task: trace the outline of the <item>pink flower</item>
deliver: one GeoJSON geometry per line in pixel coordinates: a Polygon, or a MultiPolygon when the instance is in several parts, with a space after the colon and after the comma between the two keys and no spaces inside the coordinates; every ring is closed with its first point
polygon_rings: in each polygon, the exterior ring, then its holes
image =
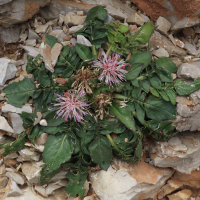
{"type": "Polygon", "coordinates": [[[55,94],[58,98],[55,100],[59,103],[55,103],[54,106],[59,106],[59,110],[56,112],[57,118],[61,116],[66,118],[64,119],[67,121],[69,116],[70,119],[74,118],[75,121],[82,122],[83,118],[83,116],[88,114],[88,113],[84,111],[88,110],[84,107],[90,106],[84,102],[84,99],[82,100],[79,99],[83,96],[84,96],[83,90],[81,90],[76,96],[75,90],[73,90],[73,92],[66,93],[62,96],[55,94]]]}
{"type": "Polygon", "coordinates": [[[114,54],[112,55],[106,56],[105,52],[103,52],[103,58],[101,58],[97,61],[94,61],[94,63],[93,67],[95,67],[103,70],[99,78],[100,81],[103,81],[105,77],[105,83],[111,86],[114,84],[117,85],[119,85],[122,80],[125,80],[125,74],[129,71],[124,70],[125,66],[130,65],[126,63],[125,62],[123,59],[119,61],[121,54],[112,53],[114,54]]]}

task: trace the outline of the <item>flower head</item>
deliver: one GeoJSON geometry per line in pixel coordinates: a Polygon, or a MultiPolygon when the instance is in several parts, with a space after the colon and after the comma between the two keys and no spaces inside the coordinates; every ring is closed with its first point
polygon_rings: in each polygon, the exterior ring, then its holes
{"type": "Polygon", "coordinates": [[[123,59],[119,61],[121,54],[119,54],[113,53],[111,57],[111,55],[107,56],[104,51],[103,53],[103,57],[98,60],[99,61],[94,61],[94,63],[93,67],[95,67],[103,70],[99,78],[100,81],[103,81],[105,77],[105,83],[111,86],[114,84],[117,85],[119,85],[122,80],[125,80],[125,75],[128,71],[123,69],[128,65],[123,59]]]}
{"type": "Polygon", "coordinates": [[[69,116],[70,119],[74,118],[75,121],[82,122],[83,118],[83,116],[89,114],[85,111],[88,109],[84,108],[90,106],[84,102],[84,99],[79,99],[85,95],[82,90],[77,94],[76,95],[74,88],[72,92],[67,92],[62,96],[61,96],[57,94],[55,95],[58,97],[56,101],[58,102],[53,105],[55,106],[59,106],[59,108],[57,112],[56,111],[57,118],[61,116],[64,117],[67,122],[69,116]]]}

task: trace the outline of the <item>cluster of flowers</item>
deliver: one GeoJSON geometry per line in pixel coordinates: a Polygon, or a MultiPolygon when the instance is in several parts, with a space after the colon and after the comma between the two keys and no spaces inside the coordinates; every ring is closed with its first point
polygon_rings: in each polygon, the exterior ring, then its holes
{"type": "MultiPolygon", "coordinates": [[[[79,91],[81,92],[76,92],[74,88],[73,91],[64,93],[63,97],[57,94],[55,95],[58,97],[56,101],[58,102],[53,105],[58,107],[57,116],[58,117],[62,116],[67,122],[68,118],[73,119],[76,121],[84,123],[83,122],[83,116],[89,114],[88,110],[88,106],[90,106],[90,104],[85,103],[83,97],[85,94],[83,90],[79,91]]],[[[94,61],[94,65],[92,65],[92,67],[97,68],[101,73],[99,77],[99,79],[102,83],[105,79],[106,84],[112,87],[114,85],[118,85],[123,81],[125,80],[125,74],[129,71],[125,70],[125,68],[128,64],[122,59],[119,61],[121,54],[112,53],[114,54],[110,55],[107,56],[103,51],[103,56],[96,61],[94,61]]]]}

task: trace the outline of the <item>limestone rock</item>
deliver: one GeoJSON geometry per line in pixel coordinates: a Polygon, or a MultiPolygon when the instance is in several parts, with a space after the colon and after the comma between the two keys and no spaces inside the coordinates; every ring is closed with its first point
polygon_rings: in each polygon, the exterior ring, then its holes
{"type": "Polygon", "coordinates": [[[67,34],[65,34],[63,30],[59,30],[55,29],[57,30],[52,30],[50,33],[50,35],[56,37],[58,40],[60,42],[64,40],[66,38],[67,34]]]}
{"type": "Polygon", "coordinates": [[[0,38],[2,42],[9,43],[14,43],[19,41],[20,37],[20,28],[18,27],[12,28],[8,28],[0,27],[0,38]]]}
{"type": "Polygon", "coordinates": [[[40,155],[40,153],[35,151],[31,151],[29,148],[25,147],[25,148],[19,151],[20,156],[17,158],[18,163],[19,162],[26,161],[30,161],[34,160],[35,161],[39,161],[40,155]]]}
{"type": "Polygon", "coordinates": [[[168,35],[168,31],[169,31],[171,27],[171,23],[166,19],[160,16],[157,20],[155,24],[155,27],[158,31],[167,36],[168,35]]]}
{"type": "Polygon", "coordinates": [[[169,53],[163,48],[159,48],[159,49],[153,52],[152,54],[159,58],[162,57],[169,57],[169,53]]]}
{"type": "Polygon", "coordinates": [[[10,127],[7,121],[4,117],[0,116],[0,130],[6,131],[12,133],[14,133],[13,129],[10,127]]]}
{"type": "Polygon", "coordinates": [[[7,177],[0,177],[0,190],[5,188],[9,180],[7,177]]]}
{"type": "Polygon", "coordinates": [[[26,40],[25,44],[28,46],[34,46],[32,47],[36,46],[36,39],[30,39],[26,40]]]}
{"type": "Polygon", "coordinates": [[[18,174],[14,172],[8,172],[7,171],[6,176],[11,179],[18,184],[23,185],[24,184],[24,180],[21,175],[18,174]]]}
{"type": "Polygon", "coordinates": [[[183,185],[181,181],[176,179],[177,178],[173,178],[169,180],[168,180],[167,184],[163,186],[158,194],[158,199],[162,199],[163,198],[167,195],[170,194],[175,191],[183,187],[183,185]]]}
{"type": "Polygon", "coordinates": [[[75,33],[76,32],[82,28],[83,28],[83,25],[77,25],[79,26],[74,26],[69,29],[69,34],[75,33]]]}
{"type": "Polygon", "coordinates": [[[81,16],[74,14],[76,13],[70,12],[65,16],[64,20],[65,24],[72,25],[82,25],[84,22],[86,18],[86,16],[81,16]]]}
{"type": "Polygon", "coordinates": [[[29,182],[33,184],[33,183],[35,184],[39,183],[40,177],[40,172],[44,164],[41,160],[40,162],[24,162],[22,166],[22,171],[25,175],[29,182]]]}
{"type": "Polygon", "coordinates": [[[33,58],[35,58],[39,53],[40,55],[39,50],[39,49],[34,47],[28,46],[21,46],[28,54],[30,56],[33,58]]]}
{"type": "Polygon", "coordinates": [[[84,1],[86,4],[79,3],[66,0],[60,1],[54,0],[49,4],[43,8],[40,9],[40,14],[47,19],[54,19],[59,18],[59,14],[65,15],[71,12],[83,11],[84,15],[88,15],[87,14],[91,8],[100,5],[106,6],[109,15],[110,15],[116,19],[120,19],[123,20],[136,13],[136,11],[128,6],[129,5],[124,4],[119,0],[86,0],[84,1]]]}
{"type": "Polygon", "coordinates": [[[51,52],[51,56],[52,66],[54,67],[56,65],[57,61],[62,49],[62,45],[58,43],[57,43],[52,47],[51,52]]]}
{"type": "Polygon", "coordinates": [[[101,200],[106,200],[111,199],[120,200],[141,199],[156,198],[158,190],[164,185],[165,181],[171,177],[173,173],[173,170],[165,168],[157,168],[149,164],[145,163],[143,158],[142,160],[134,164],[114,159],[112,164],[107,171],[101,170],[96,172],[92,172],[90,176],[90,180],[95,191],[101,200]]]}
{"type": "Polygon", "coordinates": [[[187,51],[189,54],[194,55],[198,55],[198,53],[196,49],[196,46],[193,45],[187,41],[186,40],[184,47],[187,51]]]}
{"type": "Polygon", "coordinates": [[[29,29],[29,33],[28,37],[29,41],[31,39],[39,39],[39,37],[36,32],[32,29],[29,29]]]}
{"type": "Polygon", "coordinates": [[[15,65],[12,60],[5,58],[0,58],[0,72],[1,70],[0,77],[0,86],[3,86],[7,80],[14,78],[16,74],[17,70],[17,69],[15,65]]]}
{"type": "Polygon", "coordinates": [[[177,73],[180,78],[191,79],[195,79],[199,77],[200,77],[200,68],[199,68],[195,65],[192,63],[183,63],[178,69],[177,73]]]}
{"type": "Polygon", "coordinates": [[[7,197],[14,196],[14,197],[23,195],[23,193],[19,187],[17,185],[12,179],[10,179],[6,187],[6,195],[7,197]]]}
{"type": "Polygon", "coordinates": [[[35,144],[40,145],[42,145],[46,143],[48,136],[48,134],[46,133],[42,133],[40,136],[35,139],[35,144]]]}
{"type": "Polygon", "coordinates": [[[83,36],[81,35],[77,35],[77,42],[78,44],[82,44],[86,46],[91,47],[92,45],[90,41],[83,36]]]}
{"type": "Polygon", "coordinates": [[[44,24],[46,25],[38,25],[35,30],[36,33],[46,33],[48,26],[49,28],[49,23],[44,24]]]}
{"type": "Polygon", "coordinates": [[[136,13],[128,17],[127,22],[130,23],[134,23],[141,26],[144,24],[144,20],[141,16],[136,13]]]}
{"type": "Polygon", "coordinates": [[[8,112],[21,114],[23,112],[32,113],[32,107],[29,105],[24,105],[20,108],[14,106],[10,104],[5,104],[7,105],[2,106],[2,112],[7,113],[8,113],[8,112]]]}
{"type": "Polygon", "coordinates": [[[167,196],[169,199],[170,200],[188,200],[192,194],[192,191],[188,189],[183,189],[185,190],[182,190],[178,192],[167,196]]]}
{"type": "Polygon", "coordinates": [[[21,116],[15,113],[11,113],[11,121],[14,132],[14,134],[19,134],[23,132],[25,130],[23,126],[23,122],[21,117],[19,117],[21,116]]]}
{"type": "Polygon", "coordinates": [[[197,133],[193,133],[188,132],[184,133],[180,133],[175,137],[171,138],[168,142],[164,142],[158,141],[150,148],[151,158],[152,161],[155,166],[162,167],[169,167],[173,168],[178,171],[184,173],[190,173],[194,170],[198,168],[200,165],[200,135],[197,133]]]}
{"type": "Polygon", "coordinates": [[[183,49],[173,45],[167,38],[159,33],[160,32],[155,31],[154,32],[151,37],[149,41],[149,45],[150,51],[156,50],[157,48],[161,47],[165,49],[169,54],[169,55],[173,55],[176,54],[174,55],[185,56],[186,54],[186,53],[183,49]]]}

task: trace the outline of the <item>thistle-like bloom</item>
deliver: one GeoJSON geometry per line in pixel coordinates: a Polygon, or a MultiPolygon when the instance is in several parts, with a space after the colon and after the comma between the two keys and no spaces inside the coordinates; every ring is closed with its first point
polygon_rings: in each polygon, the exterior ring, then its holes
{"type": "Polygon", "coordinates": [[[59,103],[55,103],[54,106],[59,106],[59,108],[57,112],[56,111],[57,118],[61,116],[67,121],[69,116],[70,120],[71,120],[73,117],[75,121],[82,122],[84,120],[83,117],[83,116],[88,114],[86,106],[87,107],[90,105],[86,103],[85,104],[84,99],[79,99],[85,95],[82,89],[78,94],[76,94],[74,88],[72,92],[67,92],[62,96],[61,96],[57,94],[56,95],[58,98],[55,100],[59,103]]]}
{"type": "Polygon", "coordinates": [[[107,56],[104,51],[103,54],[102,52],[103,56],[98,61],[94,61],[94,63],[93,67],[95,67],[99,69],[99,70],[101,69],[103,70],[99,78],[100,81],[103,81],[105,77],[105,83],[111,86],[114,84],[117,85],[119,85],[122,80],[125,80],[125,75],[128,71],[124,69],[125,67],[126,66],[130,64],[125,63],[125,61],[123,59],[119,61],[121,54],[119,54],[113,53],[111,57],[111,55],[107,56]]]}

